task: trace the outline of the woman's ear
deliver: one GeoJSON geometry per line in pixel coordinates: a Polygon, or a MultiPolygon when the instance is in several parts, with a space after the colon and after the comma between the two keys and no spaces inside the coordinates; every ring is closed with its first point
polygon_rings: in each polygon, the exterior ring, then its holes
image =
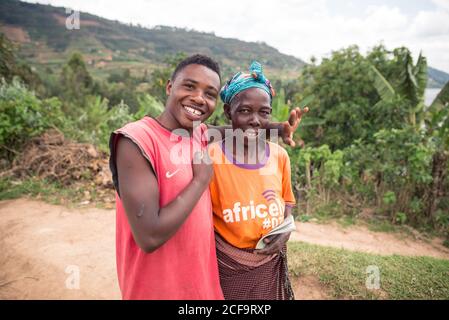
{"type": "Polygon", "coordinates": [[[224,113],[227,119],[230,120],[231,120],[231,106],[228,104],[224,104],[224,113]]]}
{"type": "Polygon", "coordinates": [[[167,80],[166,87],[166,93],[167,97],[170,96],[171,91],[172,87],[172,82],[169,78],[169,80],[167,80]]]}

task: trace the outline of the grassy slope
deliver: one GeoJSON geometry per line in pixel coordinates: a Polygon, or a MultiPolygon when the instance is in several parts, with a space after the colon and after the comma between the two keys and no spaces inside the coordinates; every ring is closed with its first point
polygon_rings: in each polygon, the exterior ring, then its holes
{"type": "Polygon", "coordinates": [[[317,277],[329,290],[330,295],[334,298],[343,299],[449,299],[449,261],[426,257],[408,257],[396,255],[390,256],[382,256],[314,245],[298,242],[289,243],[288,255],[290,272],[294,276],[312,275],[317,277]],[[380,271],[380,290],[368,290],[366,286],[368,266],[377,266],[380,271]]]}

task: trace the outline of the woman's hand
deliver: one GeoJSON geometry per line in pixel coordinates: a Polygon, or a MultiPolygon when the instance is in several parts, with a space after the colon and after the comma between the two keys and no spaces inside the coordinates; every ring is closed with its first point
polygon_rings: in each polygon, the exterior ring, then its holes
{"type": "Polygon", "coordinates": [[[280,234],[270,237],[265,238],[264,241],[266,245],[266,247],[262,249],[253,251],[255,254],[259,254],[270,255],[275,254],[280,252],[285,245],[289,239],[291,232],[287,233],[284,233],[280,234]]]}

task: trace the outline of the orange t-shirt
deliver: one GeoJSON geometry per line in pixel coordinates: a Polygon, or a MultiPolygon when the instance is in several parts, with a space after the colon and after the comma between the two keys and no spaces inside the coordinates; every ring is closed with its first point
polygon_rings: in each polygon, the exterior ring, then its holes
{"type": "Polygon", "coordinates": [[[216,232],[229,243],[238,248],[255,248],[260,238],[282,222],[284,218],[285,206],[295,206],[295,199],[292,191],[290,162],[287,152],[281,146],[267,141],[265,159],[259,164],[250,165],[237,163],[232,155],[227,152],[223,141],[209,145],[209,153],[214,164],[214,176],[210,184],[210,190],[213,209],[214,227],[216,232]]]}

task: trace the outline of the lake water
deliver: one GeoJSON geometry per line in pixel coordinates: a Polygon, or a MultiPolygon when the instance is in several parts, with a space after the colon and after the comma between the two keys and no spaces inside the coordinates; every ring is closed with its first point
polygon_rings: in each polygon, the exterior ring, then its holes
{"type": "Polygon", "coordinates": [[[427,88],[425,91],[425,105],[428,106],[431,104],[441,90],[440,88],[434,89],[436,88],[427,88]]]}

